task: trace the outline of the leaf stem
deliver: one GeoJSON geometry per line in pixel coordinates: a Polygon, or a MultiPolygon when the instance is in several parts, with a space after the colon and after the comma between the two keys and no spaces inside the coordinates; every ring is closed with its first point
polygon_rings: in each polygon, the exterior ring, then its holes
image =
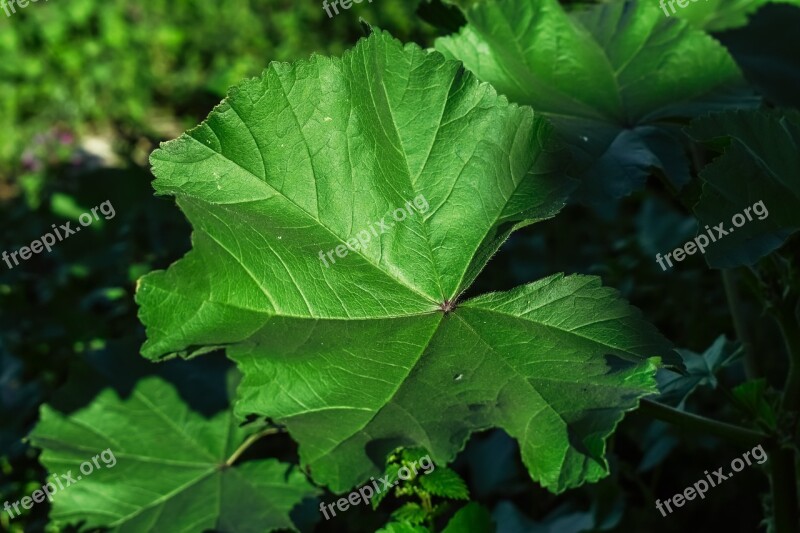
{"type": "Polygon", "coordinates": [[[434,529],[434,524],[433,507],[430,494],[429,494],[424,490],[418,493],[420,497],[422,504],[424,510],[426,514],[426,523],[431,531],[435,530],[434,529]]]}
{"type": "Polygon", "coordinates": [[[775,533],[793,533],[798,531],[798,515],[797,491],[794,450],[783,448],[774,448],[771,452],[769,457],[773,515],[774,519],[775,533]]]}
{"type": "Polygon", "coordinates": [[[254,434],[244,441],[240,447],[233,453],[223,466],[225,468],[233,466],[238,459],[245,453],[245,451],[257,441],[266,436],[287,431],[283,428],[277,427],[271,427],[254,434]]]}
{"type": "Polygon", "coordinates": [[[691,413],[679,410],[649,399],[642,399],[640,403],[640,409],[643,413],[655,418],[675,425],[683,429],[701,431],[718,437],[733,443],[745,446],[753,446],[770,438],[764,433],[735,425],[710,419],[691,413]]]}
{"type": "Polygon", "coordinates": [[[723,283],[737,339],[741,344],[744,350],[744,360],[745,374],[748,380],[755,379],[761,375],[752,341],[742,313],[742,307],[741,300],[737,286],[734,271],[727,269],[721,271],[723,283]]]}
{"type": "Polygon", "coordinates": [[[785,343],[789,358],[789,371],[783,392],[782,403],[782,409],[789,411],[800,412],[800,329],[796,320],[786,316],[792,311],[784,311],[777,314],[776,318],[785,343]]]}

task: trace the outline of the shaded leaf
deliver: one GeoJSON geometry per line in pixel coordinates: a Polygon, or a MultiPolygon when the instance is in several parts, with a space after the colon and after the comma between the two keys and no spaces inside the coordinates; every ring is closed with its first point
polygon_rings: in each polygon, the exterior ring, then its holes
{"type": "Polygon", "coordinates": [[[795,30],[800,26],[800,7],[786,5],[770,4],[765,6],[753,15],[747,26],[715,35],[734,57],[745,76],[767,99],[779,105],[800,108],[800,55],[797,51],[800,47],[800,37],[795,30]]]}
{"type": "Polygon", "coordinates": [[[677,351],[683,360],[686,373],[680,374],[668,369],[659,370],[658,376],[660,394],[658,398],[659,402],[668,403],[683,409],[688,398],[696,389],[702,386],[707,386],[713,389],[717,388],[717,380],[716,375],[721,369],[735,361],[740,352],[738,343],[728,341],[724,335],[718,337],[714,342],[704,353],[700,354],[687,350],[678,349],[677,351]]]}
{"type": "Polygon", "coordinates": [[[722,139],[730,142],[723,155],[704,167],[700,175],[703,180],[703,193],[693,210],[703,226],[707,224],[716,240],[706,248],[705,257],[709,265],[715,268],[728,268],[753,263],[780,247],[788,237],[800,228],[800,159],[800,113],[793,111],[736,111],[716,114],[695,120],[687,132],[696,140],[709,142],[722,139]],[[713,229],[721,223],[726,236],[713,229]]]}
{"type": "Polygon", "coordinates": [[[687,182],[689,173],[680,137],[672,126],[707,112],[737,106],[752,106],[755,102],[744,87],[739,69],[723,47],[707,34],[690,28],[686,22],[666,18],[660,9],[648,2],[612,2],[567,14],[555,0],[536,1],[500,0],[493,2],[476,2],[464,11],[469,23],[458,35],[437,39],[437,49],[464,62],[465,66],[517,103],[528,104],[549,117],[578,160],[584,184],[578,194],[585,201],[602,208],[611,198],[620,198],[641,187],[653,167],[666,174],[677,189],[687,182]]]}
{"type": "Polygon", "coordinates": [[[471,481],[473,497],[477,500],[483,500],[497,494],[509,494],[524,489],[525,480],[520,474],[519,463],[519,450],[516,442],[501,430],[494,430],[483,438],[474,438],[469,442],[464,454],[469,468],[468,477],[471,481]]]}
{"type": "Polygon", "coordinates": [[[625,507],[618,498],[609,511],[603,512],[602,506],[595,501],[590,509],[586,510],[579,509],[574,503],[567,503],[560,505],[540,520],[532,520],[518,509],[512,502],[506,500],[500,501],[493,511],[493,517],[498,525],[498,531],[505,533],[577,533],[612,530],[619,524],[625,507]]]}
{"type": "Polygon", "coordinates": [[[692,216],[679,211],[663,200],[655,196],[649,196],[643,200],[643,205],[636,218],[637,232],[637,241],[643,252],[652,257],[665,250],[671,250],[682,245],[687,241],[692,239],[697,230],[697,220],[692,216]]]}
{"type": "Polygon", "coordinates": [[[476,503],[471,502],[457,512],[442,531],[442,533],[491,533],[495,531],[495,525],[489,512],[482,506],[476,503]]]}
{"type": "Polygon", "coordinates": [[[735,387],[732,392],[734,396],[741,404],[752,418],[760,423],[768,430],[776,430],[778,421],[776,395],[770,394],[766,380],[762,379],[758,379],[745,382],[735,387]]]}
{"type": "Polygon", "coordinates": [[[696,27],[711,32],[716,32],[744,26],[748,23],[748,15],[754,13],[758,8],[775,2],[780,3],[800,5],[800,0],[705,0],[701,3],[697,0],[692,0],[687,8],[675,7],[676,13],[672,13],[671,9],[667,8],[666,12],[686,20],[696,27]]]}

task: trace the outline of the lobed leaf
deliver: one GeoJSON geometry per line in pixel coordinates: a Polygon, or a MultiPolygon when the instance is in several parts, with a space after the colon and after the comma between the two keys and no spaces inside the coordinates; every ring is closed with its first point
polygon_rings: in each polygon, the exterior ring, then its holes
{"type": "Polygon", "coordinates": [[[705,254],[708,264],[715,268],[730,268],[746,264],[750,265],[780,247],[786,239],[800,228],[800,158],[796,157],[800,149],[800,113],[793,111],[740,111],[714,114],[694,121],[687,133],[699,141],[728,140],[729,144],[722,155],[704,168],[700,175],[703,181],[703,192],[693,211],[702,224],[707,226],[717,240],[710,244],[705,254]],[[713,227],[721,223],[726,234],[721,236],[713,227]],[[734,219],[738,214],[740,226],[736,227],[734,219]],[[763,207],[753,208],[759,201],[763,207]]]}
{"type": "Polygon", "coordinates": [[[193,362],[160,369],[160,374],[147,374],[137,365],[124,365],[112,360],[121,353],[95,358],[89,365],[75,367],[66,385],[59,391],[54,401],[41,407],[41,420],[29,437],[34,445],[42,449],[41,461],[51,474],[61,475],[71,472],[76,482],[53,495],[51,520],[61,524],[82,522],[84,528],[104,527],[119,532],[150,531],[194,532],[209,529],[232,533],[297,529],[288,513],[319,493],[296,467],[271,458],[229,465],[242,443],[259,428],[242,428],[227,407],[224,369],[218,364],[204,370],[193,362]],[[106,451],[105,457],[89,475],[81,470],[81,464],[106,451]],[[223,371],[215,382],[207,378],[215,370],[223,371]]]}
{"type": "Polygon", "coordinates": [[[222,345],[244,374],[235,412],[267,416],[288,428],[314,478],[339,492],[357,485],[382,471],[386,456],[399,447],[424,447],[438,465],[452,460],[473,432],[500,426],[518,440],[531,476],[556,492],[606,475],[605,441],[625,412],[636,407],[640,397],[656,392],[654,374],[658,357],[675,360],[669,344],[612,290],[601,287],[597,278],[556,275],[511,291],[462,301],[462,294],[512,230],[556,215],[574,184],[560,173],[563,152],[545,118],[511,103],[441,54],[398,42],[378,31],[340,58],[317,57],[291,65],[273,64],[260,78],[244,82],[197,128],[152,154],[156,191],[174,195],[194,227],[194,250],[167,270],[143,277],[136,296],[149,337],[142,352],[151,359],[174,355],[195,355],[222,345]],[[321,259],[325,251],[344,247],[374,222],[421,197],[425,204],[392,227],[326,265],[321,259]]]}

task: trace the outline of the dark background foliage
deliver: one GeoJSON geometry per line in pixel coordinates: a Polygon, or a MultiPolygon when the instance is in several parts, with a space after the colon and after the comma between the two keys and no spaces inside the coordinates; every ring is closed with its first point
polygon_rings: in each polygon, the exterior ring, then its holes
{"type": "MultiPolygon", "coordinates": [[[[435,36],[457,29],[463,21],[458,13],[438,3],[417,5],[401,0],[377,0],[359,5],[329,20],[317,2],[274,0],[200,1],[58,0],[32,5],[9,18],[0,13],[0,250],[16,250],[46,232],[51,225],[110,199],[118,215],[101,226],[59,244],[52,253],[38,255],[12,270],[0,263],[0,500],[18,500],[42,484],[46,473],[24,438],[38,419],[38,410],[68,378],[69,366],[86,355],[106,352],[133,358],[144,336],[133,301],[136,279],[150,270],[166,267],[189,250],[190,228],[172,200],[153,197],[147,155],[159,144],[200,121],[239,78],[257,75],[271,61],[289,61],[317,53],[339,54],[365,34],[358,17],[403,39],[430,47],[435,36]]],[[[626,417],[610,447],[611,476],[600,482],[555,497],[529,480],[513,440],[498,430],[475,436],[453,466],[469,483],[472,499],[489,508],[502,532],[663,531],[758,531],[768,486],[764,472],[751,467],[665,519],[654,508],[655,499],[669,497],[746,451],[711,437],[679,431],[636,412],[626,417]]],[[[701,354],[721,335],[736,338],[720,273],[695,256],[664,273],[655,262],[655,253],[676,247],[694,234],[695,219],[653,179],[647,189],[620,202],[613,217],[572,205],[556,218],[513,234],[471,291],[503,290],[557,272],[598,274],[606,285],[615,287],[680,348],[701,354]]],[[[721,40],[737,56],[749,79],[778,104],[797,105],[797,69],[793,73],[794,92],[783,86],[787,78],[764,67],[762,54],[783,54],[787,63],[797,62],[796,24],[799,9],[778,5],[762,11],[747,28],[722,33],[721,40]]],[[[783,353],[778,331],[761,312],[761,304],[746,292],[737,304],[747,321],[759,354],[783,353]]],[[[317,529],[372,531],[386,522],[395,502],[374,511],[359,507],[317,529]]],[[[706,386],[690,397],[689,408],[712,418],[735,421],[736,415],[716,390],[706,386]]],[[[15,521],[0,513],[0,530],[44,531],[49,507],[41,505],[15,521]]],[[[296,447],[285,434],[259,444],[250,451],[296,461],[296,447]]],[[[786,371],[781,358],[766,357],[760,362],[769,379],[779,386],[786,371]]],[[[743,381],[742,362],[725,367],[718,376],[721,388],[743,381]]],[[[778,259],[758,267],[779,284],[785,273],[778,259]]],[[[797,257],[797,238],[780,252],[787,258],[797,257]]]]}

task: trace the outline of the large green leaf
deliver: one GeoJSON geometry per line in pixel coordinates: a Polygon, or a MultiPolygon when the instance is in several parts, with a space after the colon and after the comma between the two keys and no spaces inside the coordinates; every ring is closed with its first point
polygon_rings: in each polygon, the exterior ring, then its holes
{"type": "Polygon", "coordinates": [[[31,435],[32,444],[43,449],[41,460],[51,474],[62,476],[70,472],[75,483],[54,494],[51,519],[58,523],[84,522],[85,528],[104,527],[123,532],[163,531],[194,533],[209,529],[231,533],[271,531],[277,529],[295,529],[288,513],[318,492],[297,468],[270,458],[234,464],[238,449],[257,428],[242,429],[227,407],[225,367],[218,364],[171,363],[158,374],[145,374],[139,365],[121,364],[117,352],[94,358],[92,366],[77,366],[52,403],[42,407],[40,422],[31,435]],[[98,468],[86,476],[80,465],[102,453],[98,468]]]}
{"type": "Polygon", "coordinates": [[[501,0],[476,2],[464,10],[469,23],[458,35],[437,39],[436,47],[447,55],[459,59],[482,80],[487,81],[514,102],[530,105],[550,118],[581,164],[578,169],[584,182],[579,194],[583,200],[601,206],[611,198],[619,198],[642,186],[653,167],[661,170],[679,188],[690,179],[687,160],[674,125],[706,112],[735,105],[751,105],[754,99],[744,96],[740,71],[724,48],[707,34],[690,28],[686,22],[666,18],[661,10],[650,2],[614,2],[567,14],[556,0],[501,0]]]}
{"type": "Polygon", "coordinates": [[[780,247],[788,237],[800,228],[800,159],[797,155],[800,150],[800,113],[793,111],[740,111],[716,114],[696,120],[688,131],[691,136],[700,141],[717,141],[724,138],[730,142],[723,155],[702,169],[703,191],[694,211],[701,224],[709,227],[708,232],[716,239],[706,250],[705,257],[709,265],[716,268],[728,268],[753,263],[780,247]],[[714,228],[721,224],[722,234],[714,228]]]}
{"type": "Polygon", "coordinates": [[[563,206],[571,184],[558,174],[560,152],[547,122],[529,109],[515,106],[441,54],[402,44],[377,32],[339,59],[318,57],[291,65],[273,64],[261,78],[243,82],[200,126],[152,155],[158,193],[174,195],[194,226],[194,250],[168,270],[142,278],[137,295],[149,339],[142,351],[148,357],[195,354],[223,345],[245,374],[236,408],[240,416],[257,412],[285,425],[300,444],[300,456],[318,480],[341,492],[381,472],[387,455],[398,447],[423,447],[439,465],[451,461],[474,431],[500,426],[517,439],[532,477],[556,492],[606,474],[605,441],[625,412],[636,407],[639,398],[654,391],[655,356],[671,357],[671,346],[612,290],[601,287],[598,278],[556,275],[509,292],[462,301],[461,296],[513,228],[553,216],[563,206]],[[422,199],[405,219],[360,246],[351,239],[409,201],[422,199]],[[353,250],[326,267],[319,255],[350,242],[353,250]]]}

